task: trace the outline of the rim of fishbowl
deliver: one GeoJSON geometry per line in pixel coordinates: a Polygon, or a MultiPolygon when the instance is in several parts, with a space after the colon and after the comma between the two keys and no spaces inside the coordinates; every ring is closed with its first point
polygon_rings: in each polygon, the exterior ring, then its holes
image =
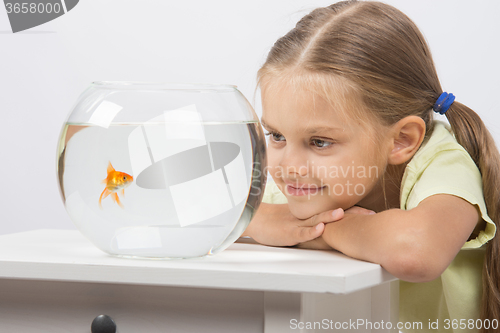
{"type": "Polygon", "coordinates": [[[236,85],[222,84],[196,83],[165,82],[132,81],[93,81],[90,85],[106,89],[153,90],[173,90],[196,91],[226,92],[238,90],[236,85]]]}

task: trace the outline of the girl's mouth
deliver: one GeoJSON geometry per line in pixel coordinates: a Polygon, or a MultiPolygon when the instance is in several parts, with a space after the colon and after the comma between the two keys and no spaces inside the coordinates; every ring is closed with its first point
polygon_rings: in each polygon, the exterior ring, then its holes
{"type": "Polygon", "coordinates": [[[290,185],[286,185],[286,191],[289,195],[293,196],[297,196],[310,195],[315,194],[324,188],[326,186],[320,187],[315,187],[307,188],[303,187],[301,188],[296,188],[290,185]]]}

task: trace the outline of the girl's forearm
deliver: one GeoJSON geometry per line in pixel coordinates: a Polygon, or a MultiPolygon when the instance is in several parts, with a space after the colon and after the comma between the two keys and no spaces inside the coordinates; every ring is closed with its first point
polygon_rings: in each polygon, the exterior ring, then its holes
{"type": "Polygon", "coordinates": [[[353,214],[345,214],[344,218],[337,222],[327,224],[322,237],[329,246],[351,257],[379,264],[396,277],[408,281],[419,282],[432,280],[442,272],[436,272],[425,258],[428,254],[427,250],[429,245],[421,242],[422,230],[417,229],[412,221],[408,211],[397,209],[391,209],[373,215],[353,214]]]}

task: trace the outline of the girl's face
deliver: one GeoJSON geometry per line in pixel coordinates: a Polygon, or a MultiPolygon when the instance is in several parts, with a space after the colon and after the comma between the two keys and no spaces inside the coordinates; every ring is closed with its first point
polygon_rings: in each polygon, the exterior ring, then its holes
{"type": "Polygon", "coordinates": [[[348,114],[348,110],[342,110],[341,102],[337,108],[333,108],[326,100],[308,91],[297,91],[282,87],[277,91],[262,91],[263,114],[261,123],[268,133],[268,154],[269,172],[280,189],[287,197],[291,213],[298,218],[304,219],[328,210],[339,208],[347,209],[363,201],[372,201],[374,196],[380,196],[379,191],[372,191],[385,171],[387,160],[377,152],[389,152],[388,147],[376,142],[374,133],[369,133],[360,123],[342,116],[348,114]]]}

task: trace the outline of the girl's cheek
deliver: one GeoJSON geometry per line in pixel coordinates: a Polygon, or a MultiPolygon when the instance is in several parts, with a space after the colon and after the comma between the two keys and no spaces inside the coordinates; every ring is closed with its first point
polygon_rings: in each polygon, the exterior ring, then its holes
{"type": "Polygon", "coordinates": [[[316,161],[312,161],[311,164],[310,171],[314,178],[320,179],[326,182],[327,181],[329,180],[330,176],[334,176],[335,175],[331,174],[331,169],[330,171],[332,165],[322,165],[318,163],[313,163],[316,161]]]}
{"type": "Polygon", "coordinates": [[[267,166],[269,173],[274,177],[273,173],[274,174],[278,171],[279,167],[279,158],[277,153],[273,151],[272,147],[271,149],[268,149],[267,158],[268,156],[268,166],[267,166]]]}
{"type": "Polygon", "coordinates": [[[281,171],[279,167],[274,167],[270,165],[268,169],[269,173],[274,180],[275,178],[275,182],[276,181],[282,177],[282,175],[281,171]]]}

